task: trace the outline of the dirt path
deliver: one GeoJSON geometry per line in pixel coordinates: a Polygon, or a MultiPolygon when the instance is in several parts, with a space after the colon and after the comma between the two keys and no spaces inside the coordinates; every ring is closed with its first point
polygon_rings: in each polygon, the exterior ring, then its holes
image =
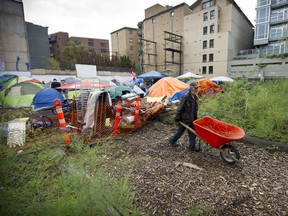
{"type": "Polygon", "coordinates": [[[186,132],[178,142],[181,146],[174,148],[169,146],[167,139],[175,130],[172,126],[166,125],[158,121],[149,121],[144,127],[137,131],[124,137],[125,144],[121,145],[121,150],[131,157],[142,157],[147,159],[147,162],[131,169],[131,180],[139,193],[136,204],[143,211],[143,215],[182,215],[190,209],[194,207],[200,209],[199,215],[288,215],[288,171],[287,166],[288,154],[283,152],[269,152],[263,148],[254,145],[241,143],[234,143],[241,155],[240,161],[234,165],[226,164],[221,158],[218,151],[214,149],[206,150],[198,153],[187,151],[186,146],[188,143],[186,132]],[[195,168],[188,167],[197,165],[195,168]]]}

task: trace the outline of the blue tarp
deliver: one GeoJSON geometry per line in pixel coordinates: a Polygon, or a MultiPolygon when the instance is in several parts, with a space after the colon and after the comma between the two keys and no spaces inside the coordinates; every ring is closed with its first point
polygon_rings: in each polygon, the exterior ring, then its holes
{"type": "Polygon", "coordinates": [[[168,99],[168,104],[171,104],[173,100],[174,101],[179,100],[180,101],[184,94],[185,95],[187,92],[188,94],[189,88],[183,90],[182,91],[176,92],[173,96],[168,99]]]}
{"type": "Polygon", "coordinates": [[[34,96],[32,104],[33,105],[33,109],[37,111],[38,110],[48,109],[54,107],[54,99],[58,98],[63,104],[64,99],[61,93],[56,90],[52,88],[45,88],[41,90],[34,96]]]}
{"type": "Polygon", "coordinates": [[[136,78],[140,79],[138,78],[149,79],[159,79],[165,77],[166,77],[168,76],[164,74],[153,70],[151,71],[150,71],[141,75],[136,78]]]}

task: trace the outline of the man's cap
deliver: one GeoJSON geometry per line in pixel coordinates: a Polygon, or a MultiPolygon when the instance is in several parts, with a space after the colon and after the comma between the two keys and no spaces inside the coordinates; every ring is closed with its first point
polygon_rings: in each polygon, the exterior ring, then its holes
{"type": "Polygon", "coordinates": [[[191,84],[190,82],[190,87],[197,88],[199,88],[199,84],[198,86],[197,82],[192,82],[191,84]]]}

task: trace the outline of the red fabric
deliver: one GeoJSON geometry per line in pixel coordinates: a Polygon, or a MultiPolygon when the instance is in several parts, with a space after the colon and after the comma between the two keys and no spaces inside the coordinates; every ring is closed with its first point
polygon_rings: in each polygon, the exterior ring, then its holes
{"type": "Polygon", "coordinates": [[[136,78],[132,68],[130,70],[130,74],[132,75],[132,79],[135,80],[136,80],[136,78]]]}

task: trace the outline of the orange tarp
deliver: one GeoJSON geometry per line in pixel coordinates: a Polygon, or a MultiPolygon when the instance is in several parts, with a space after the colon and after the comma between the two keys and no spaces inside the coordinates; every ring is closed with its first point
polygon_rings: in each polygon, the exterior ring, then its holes
{"type": "Polygon", "coordinates": [[[220,90],[220,86],[215,83],[212,81],[206,78],[202,79],[198,81],[197,80],[197,84],[201,87],[198,88],[198,91],[208,93],[211,91],[211,93],[212,93],[216,92],[220,90]]]}
{"type": "Polygon", "coordinates": [[[171,97],[177,92],[181,91],[190,87],[189,85],[181,81],[176,78],[170,77],[164,77],[158,81],[150,88],[149,93],[149,97],[156,97],[167,96],[167,99],[171,97]]]}

